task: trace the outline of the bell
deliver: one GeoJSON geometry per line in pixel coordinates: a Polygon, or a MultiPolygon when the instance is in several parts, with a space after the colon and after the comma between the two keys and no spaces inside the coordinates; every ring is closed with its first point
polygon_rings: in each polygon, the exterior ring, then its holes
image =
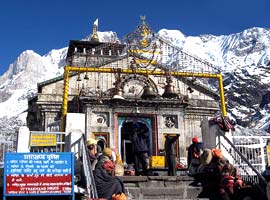
{"type": "Polygon", "coordinates": [[[138,114],[140,113],[140,111],[137,105],[135,108],[135,113],[138,114]]]}
{"type": "Polygon", "coordinates": [[[79,75],[78,73],[77,81],[81,81],[80,73],[79,75]]]}
{"type": "Polygon", "coordinates": [[[89,77],[87,73],[86,73],[84,77],[85,80],[89,80],[89,77]]]}
{"type": "Polygon", "coordinates": [[[112,100],[124,100],[123,93],[123,91],[121,89],[117,88],[115,90],[114,96],[113,94],[112,100]]]}
{"type": "Polygon", "coordinates": [[[186,89],[191,93],[195,92],[194,91],[190,86],[186,89]]]}
{"type": "Polygon", "coordinates": [[[167,81],[167,85],[165,85],[165,89],[163,94],[162,97],[165,98],[178,98],[178,94],[174,91],[174,87],[171,80],[169,81],[167,81]]]}
{"type": "Polygon", "coordinates": [[[142,99],[152,99],[157,97],[157,93],[155,92],[151,86],[147,85],[144,87],[143,94],[141,96],[142,99]]]}

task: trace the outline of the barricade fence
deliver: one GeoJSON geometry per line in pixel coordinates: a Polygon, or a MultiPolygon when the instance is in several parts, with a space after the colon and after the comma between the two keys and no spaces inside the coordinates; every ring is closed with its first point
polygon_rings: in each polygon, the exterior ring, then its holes
{"type": "Polygon", "coordinates": [[[266,168],[266,150],[267,142],[270,138],[270,136],[235,136],[228,134],[226,134],[230,136],[226,137],[224,132],[219,131],[219,141],[217,145],[222,151],[224,155],[236,168],[238,173],[246,183],[255,186],[260,190],[265,193],[266,191],[266,187],[267,183],[265,179],[262,175],[266,168]]]}
{"type": "Polygon", "coordinates": [[[265,172],[267,165],[268,167],[268,162],[267,150],[266,152],[268,142],[270,142],[270,136],[236,136],[232,135],[230,139],[234,146],[245,158],[245,159],[234,151],[234,149],[228,145],[228,142],[224,141],[222,141],[222,147],[224,152],[225,149],[226,155],[229,154],[229,160],[232,159],[234,163],[235,166],[241,166],[241,167],[238,172],[245,171],[241,168],[247,169],[246,171],[251,171],[247,168],[249,168],[248,163],[247,165],[246,160],[261,174],[265,172]],[[231,158],[234,157],[233,159],[231,158]]]}
{"type": "MultiPolygon", "coordinates": [[[[266,154],[267,141],[269,141],[270,143],[270,136],[232,136],[232,141],[234,145],[256,169],[258,172],[263,173],[265,170],[267,165],[267,152],[266,154]]],[[[239,158],[239,164],[244,165],[243,159],[239,158]]]]}
{"type": "Polygon", "coordinates": [[[16,151],[17,137],[17,132],[15,131],[1,131],[0,134],[0,162],[3,163],[4,161],[4,154],[7,152],[14,152],[16,151]]]}

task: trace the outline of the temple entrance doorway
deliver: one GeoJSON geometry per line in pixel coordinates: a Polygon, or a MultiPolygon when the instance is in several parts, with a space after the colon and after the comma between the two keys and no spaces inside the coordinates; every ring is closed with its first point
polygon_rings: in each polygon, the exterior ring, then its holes
{"type": "Polygon", "coordinates": [[[152,126],[153,120],[151,117],[124,117],[120,117],[120,121],[119,125],[120,135],[119,140],[120,152],[123,162],[123,163],[130,164],[134,164],[134,150],[133,137],[134,131],[138,131],[147,133],[148,137],[147,135],[146,141],[149,151],[148,153],[150,157],[153,153],[153,130],[152,126]]]}

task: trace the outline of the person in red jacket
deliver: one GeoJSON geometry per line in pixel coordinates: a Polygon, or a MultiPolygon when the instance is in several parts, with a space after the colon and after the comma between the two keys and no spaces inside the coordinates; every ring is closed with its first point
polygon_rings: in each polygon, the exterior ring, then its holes
{"type": "Polygon", "coordinates": [[[200,160],[201,148],[200,149],[199,139],[197,137],[193,137],[192,142],[192,143],[188,148],[188,165],[189,173],[190,175],[194,175],[197,171],[197,167],[198,168],[200,164],[200,160]]]}
{"type": "Polygon", "coordinates": [[[233,198],[235,191],[243,187],[243,182],[241,178],[237,173],[236,169],[233,165],[228,162],[223,166],[221,176],[221,180],[219,192],[221,200],[228,200],[233,199],[233,198]]]}

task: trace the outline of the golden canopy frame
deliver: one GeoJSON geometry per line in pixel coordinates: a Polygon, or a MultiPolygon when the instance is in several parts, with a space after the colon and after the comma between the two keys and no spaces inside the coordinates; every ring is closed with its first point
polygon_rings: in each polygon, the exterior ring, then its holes
{"type": "MultiPolygon", "coordinates": [[[[64,71],[64,86],[63,90],[62,111],[62,122],[61,127],[62,131],[65,131],[65,120],[64,120],[66,116],[68,108],[68,100],[69,80],[69,76],[70,72],[88,72],[109,73],[115,73],[115,69],[113,68],[89,68],[83,67],[69,66],[65,66],[64,71]]],[[[203,73],[187,72],[170,72],[170,75],[176,77],[188,77],[209,78],[213,78],[218,80],[219,86],[219,90],[221,106],[222,115],[225,116],[227,115],[225,101],[223,84],[222,79],[222,75],[220,74],[203,73]]],[[[137,69],[135,74],[144,75],[158,75],[162,76],[163,75],[165,76],[169,73],[165,71],[153,71],[149,70],[137,69]]],[[[135,72],[131,69],[116,69],[122,74],[132,74],[135,72]]]]}

